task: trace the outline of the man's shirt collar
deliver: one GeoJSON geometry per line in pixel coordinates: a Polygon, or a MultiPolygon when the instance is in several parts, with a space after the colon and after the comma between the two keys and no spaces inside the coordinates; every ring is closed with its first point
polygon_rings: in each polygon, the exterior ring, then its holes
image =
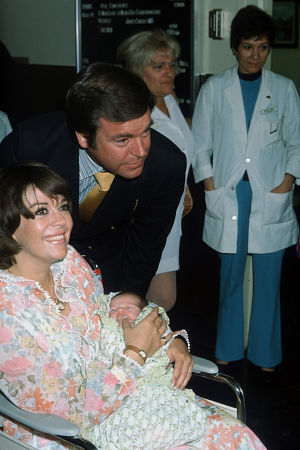
{"type": "Polygon", "coordinates": [[[79,179],[80,181],[84,179],[88,178],[92,176],[96,173],[100,171],[105,171],[102,167],[102,166],[93,161],[84,149],[79,149],[79,179]]]}

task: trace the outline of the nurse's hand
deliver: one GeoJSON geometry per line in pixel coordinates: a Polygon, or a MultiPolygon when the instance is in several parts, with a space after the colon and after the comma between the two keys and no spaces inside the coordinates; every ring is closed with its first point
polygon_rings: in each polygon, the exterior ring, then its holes
{"type": "Polygon", "coordinates": [[[203,180],[204,188],[207,191],[215,190],[214,181],[213,183],[213,179],[214,178],[211,177],[207,178],[203,180]]]}
{"type": "Polygon", "coordinates": [[[271,192],[274,193],[281,193],[281,194],[289,192],[292,189],[295,179],[293,176],[287,173],[286,173],[284,178],[281,184],[274,188],[271,192]]]}
{"type": "Polygon", "coordinates": [[[193,199],[188,185],[186,185],[185,195],[184,200],[184,207],[182,215],[183,218],[185,216],[192,210],[193,206],[193,199]]]}

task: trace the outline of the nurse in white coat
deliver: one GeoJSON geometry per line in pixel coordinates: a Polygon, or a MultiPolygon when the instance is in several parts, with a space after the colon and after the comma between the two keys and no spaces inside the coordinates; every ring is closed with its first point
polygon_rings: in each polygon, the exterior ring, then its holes
{"type": "MultiPolygon", "coordinates": [[[[176,61],[180,54],[180,48],[178,42],[161,29],[150,31],[145,31],[137,33],[122,42],[117,51],[117,61],[126,68],[141,76],[154,96],[155,106],[151,114],[153,123],[152,127],[175,143],[186,156],[186,181],[193,156],[194,143],[191,131],[178,105],[174,91],[174,80],[176,73],[176,61]]],[[[169,310],[174,304],[176,299],[176,272],[179,268],[179,254],[182,216],[188,213],[192,207],[192,200],[189,190],[186,184],[186,190],[182,197],[177,210],[173,226],[166,242],[156,274],[152,280],[147,295],[147,299],[169,310]]],[[[158,170],[165,170],[161,166],[158,170]]]]}
{"type": "Polygon", "coordinates": [[[210,77],[201,90],[195,106],[192,127],[195,143],[194,173],[196,181],[204,180],[206,208],[203,240],[220,254],[221,263],[220,274],[220,302],[218,318],[217,338],[215,355],[221,365],[244,358],[243,301],[243,278],[247,254],[253,254],[254,281],[252,309],[248,342],[247,358],[265,371],[271,372],[281,361],[280,280],[282,259],[285,248],[296,243],[298,232],[298,226],[292,203],[294,182],[300,175],[300,107],[298,94],[291,80],[263,69],[275,36],[275,26],[272,18],[257,7],[250,5],[240,9],[231,23],[231,47],[237,59],[237,66],[217,75],[210,77]]]}

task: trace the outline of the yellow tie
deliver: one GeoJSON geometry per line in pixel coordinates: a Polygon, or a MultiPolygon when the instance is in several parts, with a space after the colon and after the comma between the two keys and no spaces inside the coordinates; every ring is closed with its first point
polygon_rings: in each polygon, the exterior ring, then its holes
{"type": "Polygon", "coordinates": [[[79,215],[80,219],[88,223],[92,218],[96,210],[101,203],[109,189],[114,179],[115,175],[108,172],[97,172],[94,176],[98,184],[91,189],[91,190],[80,204],[79,207],[79,215]]]}

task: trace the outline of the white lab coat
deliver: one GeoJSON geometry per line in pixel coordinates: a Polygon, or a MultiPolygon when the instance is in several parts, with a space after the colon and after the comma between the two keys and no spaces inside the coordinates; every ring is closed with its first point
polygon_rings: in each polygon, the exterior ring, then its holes
{"type": "Polygon", "coordinates": [[[209,246],[222,253],[235,253],[237,240],[237,223],[238,209],[235,189],[246,169],[248,174],[252,190],[252,202],[249,227],[248,253],[270,253],[287,247],[297,242],[298,226],[292,203],[293,191],[282,194],[269,192],[281,183],[286,172],[300,179],[300,106],[299,97],[292,81],[286,78],[264,69],[260,88],[248,133],[246,127],[246,122],[241,89],[236,67],[210,77],[201,89],[195,106],[192,127],[195,143],[193,167],[196,182],[212,176],[216,190],[206,192],[206,209],[203,239],[209,246]]]}
{"type": "MultiPolygon", "coordinates": [[[[155,106],[151,114],[151,117],[153,121],[152,128],[158,131],[172,141],[186,155],[186,172],[185,181],[187,182],[188,173],[193,156],[194,144],[192,133],[173,95],[169,93],[164,99],[170,116],[168,116],[155,106]]],[[[179,258],[180,240],[182,232],[182,227],[181,227],[184,204],[185,188],[182,197],[179,203],[173,225],[166,242],[156,274],[179,270],[179,258]]],[[[163,171],[163,168],[158,169],[163,171]]]]}

